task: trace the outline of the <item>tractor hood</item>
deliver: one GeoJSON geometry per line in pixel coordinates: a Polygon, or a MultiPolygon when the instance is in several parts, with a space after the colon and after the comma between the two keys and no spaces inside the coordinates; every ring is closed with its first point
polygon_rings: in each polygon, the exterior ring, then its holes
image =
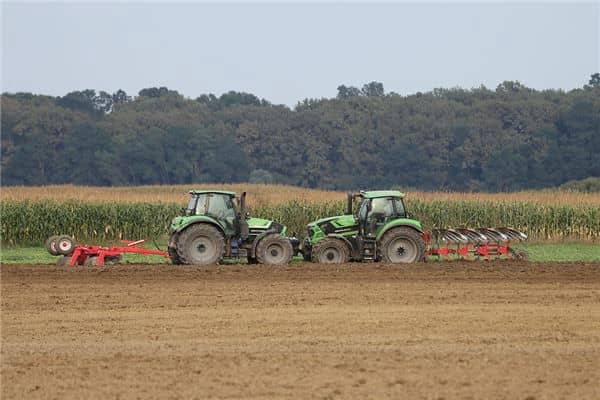
{"type": "Polygon", "coordinates": [[[312,222],[307,225],[307,237],[310,244],[315,243],[324,237],[331,234],[347,237],[357,234],[358,230],[358,223],[353,215],[341,215],[332,217],[324,218],[312,222]]]}
{"type": "Polygon", "coordinates": [[[273,222],[273,221],[265,219],[251,217],[246,220],[250,229],[269,229],[273,222]]]}
{"type": "Polygon", "coordinates": [[[268,230],[277,232],[284,236],[286,235],[287,231],[287,227],[274,221],[265,219],[251,217],[247,219],[248,226],[251,234],[259,234],[263,232],[268,230]]]}
{"type": "Polygon", "coordinates": [[[355,217],[352,215],[340,215],[336,216],[324,218],[311,222],[306,226],[311,227],[320,225],[326,222],[330,222],[334,225],[343,226],[349,226],[357,224],[355,217]]]}

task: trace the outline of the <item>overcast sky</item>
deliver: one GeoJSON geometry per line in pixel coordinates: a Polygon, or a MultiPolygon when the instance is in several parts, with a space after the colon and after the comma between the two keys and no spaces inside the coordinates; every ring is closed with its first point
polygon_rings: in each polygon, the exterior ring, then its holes
{"type": "Polygon", "coordinates": [[[273,102],[292,106],[304,98],[334,97],[340,84],[360,86],[369,81],[381,81],[387,91],[408,94],[440,87],[475,87],[483,84],[493,89],[503,80],[518,80],[530,87],[571,89],[587,83],[590,75],[600,70],[599,2],[575,4],[544,3],[380,4],[310,4],[94,3],[4,3],[2,8],[2,92],[23,91],[55,95],[88,88],[113,92],[121,88],[131,95],[146,87],[166,86],[192,98],[204,93],[220,94],[229,90],[250,92],[273,102]]]}

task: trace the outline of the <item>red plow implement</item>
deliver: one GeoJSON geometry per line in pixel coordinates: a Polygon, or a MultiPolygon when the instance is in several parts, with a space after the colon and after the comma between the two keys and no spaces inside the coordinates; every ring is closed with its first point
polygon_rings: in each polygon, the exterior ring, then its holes
{"type": "Polygon", "coordinates": [[[450,229],[435,229],[429,232],[425,233],[424,237],[427,247],[425,254],[425,258],[437,256],[440,259],[444,259],[448,260],[454,258],[469,260],[478,259],[484,259],[486,260],[502,258],[510,258],[523,259],[527,257],[527,253],[515,249],[510,246],[511,242],[527,240],[527,235],[515,229],[502,227],[503,228],[484,228],[470,229],[466,228],[450,229]]]}
{"type": "Polygon", "coordinates": [[[125,246],[116,246],[106,247],[86,244],[76,245],[73,239],[68,235],[50,237],[46,243],[47,250],[53,255],[60,255],[64,256],[58,259],[57,264],[62,265],[69,265],[73,266],[78,265],[102,266],[106,263],[117,263],[122,260],[122,255],[127,253],[131,254],[152,255],[158,255],[170,259],[167,251],[149,249],[137,247],[145,242],[145,240],[131,241],[121,241],[125,246]]]}

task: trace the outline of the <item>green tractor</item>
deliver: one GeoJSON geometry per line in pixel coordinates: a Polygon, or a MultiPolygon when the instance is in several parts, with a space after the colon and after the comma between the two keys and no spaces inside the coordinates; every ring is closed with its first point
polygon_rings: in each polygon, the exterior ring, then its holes
{"type": "Polygon", "coordinates": [[[237,206],[234,201],[236,193],[227,191],[203,190],[193,190],[187,207],[182,210],[182,215],[174,218],[171,223],[168,250],[173,264],[214,264],[220,262],[224,257],[247,258],[248,263],[275,264],[287,264],[298,251],[299,239],[286,237],[287,227],[270,220],[249,217],[245,204],[246,192],[242,193],[237,206]]]}
{"type": "Polygon", "coordinates": [[[304,241],[302,252],[305,260],[311,260],[318,263],[344,263],[351,260],[368,262],[381,261],[392,263],[407,263],[418,262],[424,259],[426,244],[423,237],[423,230],[419,221],[412,219],[406,211],[403,200],[404,194],[398,191],[361,191],[357,193],[349,193],[346,214],[317,220],[308,224],[308,235],[304,241]],[[353,215],[353,204],[357,199],[361,199],[356,211],[353,215]]]}

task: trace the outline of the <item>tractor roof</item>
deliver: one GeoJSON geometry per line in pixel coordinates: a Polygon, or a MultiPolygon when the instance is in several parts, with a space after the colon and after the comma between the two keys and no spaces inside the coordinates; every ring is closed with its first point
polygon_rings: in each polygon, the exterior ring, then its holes
{"type": "Polygon", "coordinates": [[[235,197],[236,193],[231,191],[215,190],[190,190],[189,193],[194,195],[205,194],[218,194],[227,195],[233,197],[235,197]]]}
{"type": "Polygon", "coordinates": [[[363,198],[372,199],[372,198],[391,197],[396,197],[403,198],[405,195],[399,191],[395,190],[382,190],[378,191],[361,191],[360,194],[363,198]]]}

